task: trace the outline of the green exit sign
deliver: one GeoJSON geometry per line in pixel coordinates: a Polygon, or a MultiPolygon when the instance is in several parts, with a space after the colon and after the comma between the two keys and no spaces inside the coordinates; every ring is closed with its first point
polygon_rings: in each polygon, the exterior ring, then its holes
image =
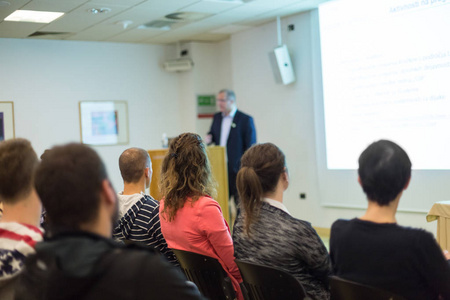
{"type": "Polygon", "coordinates": [[[198,106],[214,106],[215,108],[215,95],[199,95],[198,94],[197,99],[198,106]]]}
{"type": "Polygon", "coordinates": [[[216,109],[216,100],[215,95],[197,95],[197,114],[198,118],[209,118],[213,117],[214,114],[216,109]]]}

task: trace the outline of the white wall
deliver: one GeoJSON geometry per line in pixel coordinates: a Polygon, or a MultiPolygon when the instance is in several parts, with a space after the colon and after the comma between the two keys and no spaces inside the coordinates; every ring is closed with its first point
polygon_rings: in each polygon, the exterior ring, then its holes
{"type": "MultiPolygon", "coordinates": [[[[314,98],[317,70],[313,62],[320,53],[313,52],[313,43],[317,37],[312,21],[313,14],[308,12],[288,18],[282,19],[282,29],[283,41],[289,48],[297,79],[296,83],[286,86],[276,84],[271,68],[268,54],[277,44],[277,35],[275,22],[233,35],[231,39],[231,58],[233,87],[236,91],[238,107],[255,118],[258,138],[258,142],[272,142],[279,146],[285,153],[290,174],[290,187],[285,196],[286,205],[294,216],[310,221],[314,226],[323,227],[329,227],[338,218],[352,218],[363,214],[363,209],[329,208],[321,206],[322,197],[319,182],[316,158],[316,145],[314,109],[314,98]],[[290,32],[286,30],[288,24],[295,24],[295,30],[290,32]],[[299,193],[306,193],[306,200],[300,200],[299,193]]],[[[408,213],[398,212],[397,217],[399,224],[426,228],[432,232],[436,232],[436,223],[426,223],[425,213],[408,213]]],[[[365,195],[361,192],[360,201],[365,204],[365,195]]],[[[344,197],[345,195],[336,194],[335,197],[344,197]]],[[[356,172],[354,184],[357,185],[356,172]]]]}
{"type": "MultiPolygon", "coordinates": [[[[224,88],[230,88],[232,84],[230,43],[230,39],[225,41],[213,44],[197,43],[192,43],[192,53],[195,64],[195,88],[196,94],[217,94],[218,91],[224,88]]],[[[212,118],[196,119],[196,130],[203,138],[209,130],[212,122],[212,118]]]]}
{"type": "MultiPolygon", "coordinates": [[[[194,66],[192,70],[188,72],[182,72],[177,74],[178,80],[178,89],[180,105],[180,112],[185,122],[182,131],[185,132],[189,131],[195,132],[204,137],[210,129],[212,118],[197,118],[197,95],[217,94],[218,91],[224,88],[230,88],[232,85],[230,40],[226,40],[218,43],[202,43],[194,42],[181,45],[180,49],[187,49],[189,52],[188,56],[193,60],[194,66]]],[[[176,47],[175,45],[170,47],[172,51],[176,47]]]]}
{"type": "Polygon", "coordinates": [[[185,121],[180,116],[177,75],[164,72],[159,65],[165,58],[165,48],[161,46],[65,41],[0,39],[0,101],[14,101],[16,136],[30,139],[38,155],[46,149],[58,144],[74,141],[80,142],[80,132],[78,102],[84,100],[124,100],[128,101],[129,121],[129,145],[95,147],[105,162],[112,181],[116,189],[122,189],[122,182],[118,167],[118,158],[122,151],[131,146],[141,147],[145,149],[161,148],[161,134],[166,131],[169,136],[178,134],[185,121]]]}

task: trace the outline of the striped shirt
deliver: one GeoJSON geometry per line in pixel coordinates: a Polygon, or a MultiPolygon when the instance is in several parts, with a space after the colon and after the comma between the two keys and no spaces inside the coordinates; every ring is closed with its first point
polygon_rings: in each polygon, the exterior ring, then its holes
{"type": "Polygon", "coordinates": [[[24,262],[26,256],[35,253],[34,247],[37,242],[42,241],[42,230],[34,226],[30,225],[13,222],[0,223],[0,281],[6,280],[14,276],[22,269],[24,262]]]}
{"type": "Polygon", "coordinates": [[[142,194],[126,195],[119,194],[119,201],[128,205],[131,197],[135,203],[129,208],[119,220],[114,229],[113,234],[114,239],[120,241],[128,240],[129,241],[139,243],[158,250],[174,265],[178,266],[179,264],[172,251],[168,249],[167,244],[161,232],[159,214],[159,203],[149,195],[142,194]],[[135,197],[140,195],[140,197],[135,197]]]}

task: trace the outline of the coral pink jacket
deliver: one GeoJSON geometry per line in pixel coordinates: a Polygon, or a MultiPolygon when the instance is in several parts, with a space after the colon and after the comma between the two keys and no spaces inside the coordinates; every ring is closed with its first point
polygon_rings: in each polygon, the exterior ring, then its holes
{"type": "Polygon", "coordinates": [[[173,221],[169,222],[162,212],[164,208],[164,198],[160,202],[160,221],[162,233],[167,242],[169,248],[184,250],[212,257],[218,259],[224,269],[228,274],[238,295],[238,299],[243,299],[239,284],[242,280],[240,273],[236,264],[235,265],[234,249],[229,227],[223,216],[220,206],[215,200],[207,196],[203,196],[193,203],[192,199],[188,198],[185,203],[184,207],[178,210],[173,221]]]}

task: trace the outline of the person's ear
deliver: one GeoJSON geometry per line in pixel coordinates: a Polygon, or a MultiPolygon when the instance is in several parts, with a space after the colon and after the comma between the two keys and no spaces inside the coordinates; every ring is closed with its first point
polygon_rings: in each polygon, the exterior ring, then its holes
{"type": "Polygon", "coordinates": [[[111,182],[107,179],[104,179],[102,182],[102,193],[107,204],[112,204],[114,205],[116,201],[116,197],[114,189],[112,186],[111,182]]]}
{"type": "Polygon", "coordinates": [[[357,180],[360,185],[361,186],[362,186],[362,182],[360,177],[359,175],[357,180]]]}
{"type": "Polygon", "coordinates": [[[149,167],[145,168],[145,169],[144,173],[146,178],[150,178],[151,176],[151,174],[150,167],[149,167]]]}
{"type": "Polygon", "coordinates": [[[285,191],[288,188],[289,184],[289,174],[287,170],[287,168],[285,168],[283,173],[281,175],[283,179],[285,186],[285,191]]]}
{"type": "Polygon", "coordinates": [[[402,189],[405,190],[407,189],[409,185],[411,180],[411,175],[406,183],[404,188],[402,189]]]}

